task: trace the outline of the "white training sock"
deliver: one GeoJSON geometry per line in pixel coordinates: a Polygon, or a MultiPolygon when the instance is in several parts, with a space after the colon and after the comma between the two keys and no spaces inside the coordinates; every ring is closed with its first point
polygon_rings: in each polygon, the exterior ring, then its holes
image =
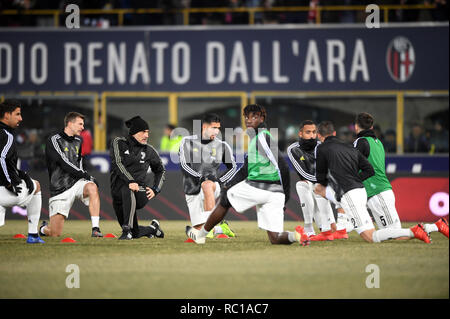
{"type": "Polygon", "coordinates": [[[321,226],[320,225],[321,229],[322,232],[331,230],[331,224],[336,222],[333,213],[330,203],[328,200],[320,196],[316,196],[316,200],[318,212],[319,216],[320,214],[321,226]]]}
{"type": "Polygon", "coordinates": [[[29,235],[30,234],[37,234],[38,232],[38,227],[39,221],[42,205],[42,199],[41,192],[39,192],[33,195],[31,200],[27,206],[28,230],[29,235]]]}
{"type": "Polygon", "coordinates": [[[302,211],[305,224],[312,224],[313,222],[314,207],[315,207],[313,195],[307,182],[298,182],[296,185],[297,194],[298,194],[301,205],[301,209],[302,211]]]}
{"type": "Polygon", "coordinates": [[[99,228],[99,222],[100,216],[91,216],[92,228],[96,227],[99,228]]]}
{"type": "Polygon", "coordinates": [[[346,229],[347,232],[351,232],[353,230],[351,226],[347,224],[350,224],[345,214],[341,213],[338,213],[337,216],[337,222],[336,224],[337,230],[341,230],[346,229]]]}
{"type": "Polygon", "coordinates": [[[296,242],[296,240],[295,233],[293,232],[287,232],[288,234],[288,240],[291,242],[296,242]]]}
{"type": "Polygon", "coordinates": [[[304,229],[306,233],[314,233],[315,235],[315,231],[312,223],[309,224],[305,223],[304,225],[304,229]]]}
{"type": "Polygon", "coordinates": [[[204,227],[204,224],[199,231],[199,235],[202,237],[206,237],[208,235],[209,231],[206,231],[204,227]]]}
{"type": "Polygon", "coordinates": [[[427,233],[433,232],[437,232],[439,231],[437,225],[433,223],[434,224],[424,224],[424,228],[427,233]]]}
{"type": "Polygon", "coordinates": [[[401,237],[410,237],[410,238],[414,237],[414,235],[410,229],[402,229],[404,228],[398,229],[387,228],[379,230],[378,230],[374,232],[372,238],[373,242],[378,243],[384,241],[401,237]]]}

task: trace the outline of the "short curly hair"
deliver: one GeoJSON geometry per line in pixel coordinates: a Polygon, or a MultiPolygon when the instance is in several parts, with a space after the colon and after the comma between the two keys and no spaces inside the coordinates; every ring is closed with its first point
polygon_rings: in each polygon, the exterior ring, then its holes
{"type": "Polygon", "coordinates": [[[266,109],[262,106],[258,104],[251,104],[249,105],[248,105],[244,108],[243,113],[244,116],[248,116],[251,113],[259,113],[261,117],[262,115],[266,121],[267,116],[266,109]]]}

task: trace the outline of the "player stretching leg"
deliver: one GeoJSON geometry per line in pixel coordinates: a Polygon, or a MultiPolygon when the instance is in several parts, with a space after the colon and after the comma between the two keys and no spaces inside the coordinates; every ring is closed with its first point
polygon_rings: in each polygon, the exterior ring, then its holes
{"type": "MultiPolygon", "coordinates": [[[[371,211],[379,229],[390,228],[401,228],[401,223],[395,205],[395,196],[392,190],[392,187],[386,175],[385,168],[385,152],[381,141],[377,139],[373,129],[374,117],[368,113],[361,113],[356,116],[355,124],[355,128],[357,135],[357,139],[354,143],[354,147],[360,151],[368,160],[375,170],[375,175],[363,181],[368,197],[367,205],[371,211]]],[[[449,229],[448,224],[445,219],[441,218],[435,224],[425,224],[424,228],[427,233],[434,232],[440,232],[449,238],[449,229]]]]}
{"type": "Polygon", "coordinates": [[[344,224],[337,227],[331,206],[328,200],[313,192],[314,185],[317,181],[315,174],[315,156],[314,152],[317,145],[317,135],[316,124],[310,120],[305,120],[300,124],[299,137],[299,141],[290,145],[287,150],[288,157],[301,180],[296,184],[296,188],[300,201],[305,223],[305,231],[308,236],[310,241],[332,240],[340,238],[348,238],[344,224]],[[319,235],[315,235],[313,224],[313,217],[321,232],[319,235]]]}
{"type": "Polygon", "coordinates": [[[367,193],[362,182],[375,174],[373,167],[369,162],[359,151],[336,138],[336,134],[334,126],[331,122],[327,121],[319,124],[318,131],[318,137],[322,144],[318,146],[316,154],[316,176],[319,183],[316,185],[315,192],[320,195],[327,198],[339,201],[346,214],[349,214],[353,220],[355,229],[362,238],[368,242],[380,242],[391,239],[400,238],[405,239],[416,238],[422,240],[427,243],[430,243],[430,238],[423,228],[421,223],[409,229],[397,228],[388,228],[379,230],[375,230],[369,214],[367,210],[367,193]]]}
{"type": "MultiPolygon", "coordinates": [[[[234,174],[236,170],[236,166],[231,147],[225,142],[216,137],[220,132],[220,119],[218,115],[210,113],[205,115],[202,120],[201,136],[194,135],[184,137],[181,143],[179,152],[180,164],[183,174],[184,193],[189,211],[191,222],[194,228],[199,229],[203,226],[213,209],[220,194],[221,186],[229,180],[234,174]],[[228,169],[220,173],[219,169],[222,162],[228,169]]],[[[213,230],[208,234],[207,238],[213,238],[214,234],[224,234],[230,237],[235,237],[234,233],[229,227],[227,221],[222,221],[219,226],[215,226],[213,230]]]]}
{"type": "Polygon", "coordinates": [[[283,231],[284,208],[289,196],[290,183],[288,166],[280,154],[270,133],[265,126],[266,113],[265,108],[256,104],[245,106],[244,113],[248,134],[251,138],[248,149],[248,154],[243,165],[232,179],[224,186],[219,203],[210,215],[204,226],[199,230],[189,226],[186,227],[186,234],[198,244],[204,244],[207,235],[225,216],[230,207],[241,213],[250,208],[256,206],[258,226],[267,231],[269,239],[272,244],[291,244],[296,241],[305,244],[309,243],[301,225],[296,232],[287,232],[283,231]]]}
{"type": "Polygon", "coordinates": [[[57,237],[62,234],[64,223],[75,200],[78,199],[85,205],[89,207],[89,212],[91,216],[92,228],[91,237],[103,237],[99,227],[100,202],[97,183],[94,177],[87,173],[83,168],[81,153],[82,140],[79,135],[84,128],[84,115],[76,112],[70,112],[65,115],[64,121],[65,127],[63,131],[52,135],[47,139],[45,152],[50,184],[49,214],[50,220],[49,225],[45,220],[40,228],[40,234],[43,236],[50,236],[57,237]]]}

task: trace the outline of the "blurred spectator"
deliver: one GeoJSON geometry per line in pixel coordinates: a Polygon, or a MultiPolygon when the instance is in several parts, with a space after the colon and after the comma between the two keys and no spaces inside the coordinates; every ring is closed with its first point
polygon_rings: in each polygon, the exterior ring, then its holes
{"type": "Polygon", "coordinates": [[[165,152],[178,152],[179,148],[182,138],[182,136],[171,136],[175,128],[175,126],[171,124],[167,124],[164,130],[164,134],[160,142],[160,151],[165,152]]]}
{"type": "Polygon", "coordinates": [[[396,134],[395,130],[391,129],[388,129],[385,133],[385,137],[383,145],[384,145],[385,151],[387,153],[396,153],[396,134]]]}
{"type": "Polygon", "coordinates": [[[347,142],[348,143],[353,143],[355,139],[355,133],[348,127],[350,126],[343,126],[339,128],[337,132],[337,137],[343,141],[347,142]]]}
{"type": "Polygon", "coordinates": [[[430,154],[439,153],[448,153],[449,151],[449,132],[442,125],[440,121],[436,121],[434,125],[434,130],[431,131],[430,138],[430,154]]]}
{"type": "Polygon", "coordinates": [[[429,143],[423,131],[423,129],[421,125],[417,123],[415,123],[412,127],[411,132],[408,138],[406,139],[405,144],[405,152],[414,153],[425,153],[429,151],[429,143]]]}

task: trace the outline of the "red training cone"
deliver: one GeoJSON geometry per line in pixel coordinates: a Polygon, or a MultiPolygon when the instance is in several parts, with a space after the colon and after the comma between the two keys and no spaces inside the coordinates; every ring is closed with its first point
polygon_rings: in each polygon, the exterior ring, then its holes
{"type": "Polygon", "coordinates": [[[104,237],[107,238],[115,238],[117,237],[113,234],[111,233],[106,234],[104,237]]]}
{"type": "Polygon", "coordinates": [[[219,234],[219,236],[218,234],[216,238],[229,238],[229,236],[225,234],[219,234]]]}
{"type": "Polygon", "coordinates": [[[185,243],[194,243],[194,240],[190,238],[189,238],[185,241],[183,242],[185,243]]]}
{"type": "Polygon", "coordinates": [[[61,242],[66,243],[74,243],[77,241],[72,238],[68,237],[63,239],[62,238],[61,242]]]}
{"type": "Polygon", "coordinates": [[[26,236],[22,234],[17,234],[12,237],[14,238],[26,238],[26,236]]]}

